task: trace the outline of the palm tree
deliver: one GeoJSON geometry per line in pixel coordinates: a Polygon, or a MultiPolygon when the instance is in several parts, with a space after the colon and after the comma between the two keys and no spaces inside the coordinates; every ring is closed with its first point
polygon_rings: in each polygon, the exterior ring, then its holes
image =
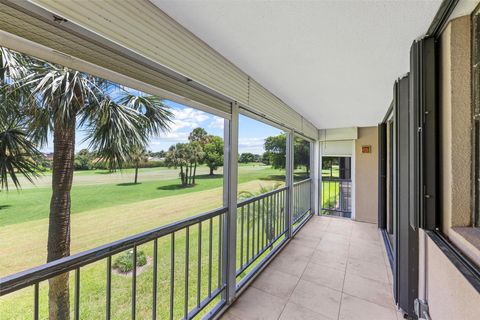
{"type": "MultiPolygon", "coordinates": [[[[149,96],[136,97],[131,93],[124,93],[115,97],[109,94],[113,84],[74,70],[43,61],[28,59],[23,68],[27,70],[10,78],[22,88],[27,88],[31,93],[29,102],[22,111],[28,122],[29,131],[34,141],[40,145],[45,145],[50,134],[53,134],[52,195],[50,205],[47,257],[48,262],[70,255],[70,230],[71,191],[74,167],[75,139],[77,127],[86,128],[86,140],[90,140],[90,148],[94,149],[103,160],[108,162],[111,168],[120,168],[131,159],[130,151],[146,146],[150,137],[168,129],[172,114],[159,99],[149,96]],[[133,101],[149,101],[148,105],[133,101]]],[[[49,319],[69,319],[69,282],[67,273],[49,280],[49,319]]]]}
{"type": "Polygon", "coordinates": [[[148,159],[148,153],[144,147],[140,148],[136,148],[133,150],[131,152],[132,163],[134,164],[135,169],[134,180],[134,184],[138,184],[138,172],[140,163],[145,163],[148,159]]]}
{"type": "Polygon", "coordinates": [[[39,170],[39,164],[35,159],[43,157],[35,145],[29,138],[25,129],[25,123],[22,121],[19,107],[28,101],[28,93],[9,80],[13,77],[20,77],[25,74],[25,69],[23,65],[25,61],[23,57],[13,54],[8,50],[0,47],[1,70],[0,71],[0,190],[9,190],[9,177],[17,189],[21,187],[18,175],[22,175],[29,181],[33,183],[33,179],[38,176],[39,170]]]}
{"type": "Polygon", "coordinates": [[[195,184],[196,172],[197,167],[198,163],[202,163],[204,159],[203,160],[204,154],[203,149],[205,145],[209,142],[209,136],[205,129],[199,127],[194,129],[193,129],[191,133],[189,135],[188,139],[191,143],[195,143],[199,145],[201,150],[200,149],[201,153],[198,158],[197,156],[194,160],[193,176],[192,183],[195,184]]]}
{"type": "MultiPolygon", "coordinates": [[[[0,113],[0,190],[6,189],[8,192],[9,186],[8,182],[10,178],[17,190],[21,187],[19,179],[19,174],[23,176],[33,184],[33,179],[39,175],[40,168],[36,159],[43,157],[41,153],[36,147],[34,143],[28,138],[25,128],[20,125],[19,122],[13,119],[7,119],[0,113]]],[[[3,100],[0,102],[3,108],[3,100]]]]}
{"type": "Polygon", "coordinates": [[[177,144],[170,146],[165,158],[165,162],[168,167],[180,168],[180,175],[182,186],[187,186],[188,184],[187,175],[188,177],[188,171],[184,173],[184,167],[186,167],[188,162],[187,161],[185,149],[186,144],[182,143],[177,143],[177,144]]]}
{"type": "Polygon", "coordinates": [[[196,141],[191,141],[193,142],[188,143],[188,153],[190,165],[190,176],[189,183],[193,185],[195,185],[196,172],[197,164],[203,159],[204,155],[204,153],[201,145],[200,142],[196,141]]]}
{"type": "MultiPolygon", "coordinates": [[[[258,208],[259,212],[263,212],[270,216],[270,223],[264,223],[264,232],[266,236],[267,242],[273,241],[275,237],[275,231],[276,219],[281,219],[283,216],[284,206],[279,207],[281,211],[277,214],[273,214],[271,211],[271,207],[268,206],[268,202],[262,202],[263,208],[260,208],[260,203],[258,204],[258,208]]],[[[273,191],[281,187],[281,183],[275,183],[273,186],[267,187],[260,185],[260,188],[258,192],[246,191],[246,190],[238,192],[238,199],[243,200],[259,196],[266,193],[273,191]]],[[[250,225],[254,225],[254,220],[258,219],[260,220],[264,219],[268,221],[268,220],[265,216],[261,216],[255,217],[254,213],[251,218],[250,225]]],[[[257,221],[257,225],[262,222],[257,221]]]]}

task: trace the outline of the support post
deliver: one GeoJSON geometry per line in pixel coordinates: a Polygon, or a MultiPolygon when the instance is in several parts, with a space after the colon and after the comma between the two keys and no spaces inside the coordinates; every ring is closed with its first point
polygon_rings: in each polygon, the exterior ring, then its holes
{"type": "Polygon", "coordinates": [[[287,216],[286,214],[287,237],[291,238],[292,234],[293,214],[293,187],[294,179],[293,175],[294,163],[294,133],[291,129],[290,131],[286,132],[286,167],[285,165],[286,173],[286,186],[288,187],[287,194],[287,216]]]}
{"type": "Polygon", "coordinates": [[[231,120],[224,120],[224,183],[223,187],[224,201],[224,205],[228,207],[228,211],[226,217],[224,225],[224,242],[223,259],[222,263],[226,285],[226,290],[224,296],[225,302],[230,303],[234,301],[236,293],[236,248],[237,196],[238,168],[238,128],[239,116],[237,103],[232,103],[232,109],[231,120]]]}
{"type": "Polygon", "coordinates": [[[309,144],[310,167],[310,171],[309,176],[311,178],[310,187],[310,206],[311,210],[310,214],[313,215],[317,213],[318,212],[316,206],[317,201],[316,200],[316,191],[318,187],[317,181],[318,171],[315,160],[315,143],[317,142],[311,141],[309,144]]]}

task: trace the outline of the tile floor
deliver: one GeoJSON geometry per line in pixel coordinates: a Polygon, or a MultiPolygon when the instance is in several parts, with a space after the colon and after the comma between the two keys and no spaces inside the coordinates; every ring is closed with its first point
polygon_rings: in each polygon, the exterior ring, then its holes
{"type": "Polygon", "coordinates": [[[313,217],[296,236],[225,313],[221,319],[245,320],[254,319],[314,319],[321,320],[352,319],[399,320],[403,318],[394,305],[392,294],[392,277],[381,235],[374,224],[363,223],[334,217],[313,217]]]}

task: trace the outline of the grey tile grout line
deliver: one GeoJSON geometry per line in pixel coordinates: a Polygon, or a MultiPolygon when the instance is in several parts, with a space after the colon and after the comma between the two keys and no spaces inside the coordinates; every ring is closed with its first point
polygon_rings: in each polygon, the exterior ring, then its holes
{"type": "MultiPolygon", "coordinates": [[[[289,295],[280,314],[277,319],[280,319],[282,315],[285,310],[286,305],[289,303],[292,295],[301,280],[302,276],[304,275],[305,271],[313,256],[313,252],[312,254],[308,260],[306,265],[295,286],[289,295]]],[[[300,306],[313,312],[318,314],[319,313],[315,311],[303,306],[300,306]]],[[[318,246],[323,239],[323,234],[317,245],[318,246]]],[[[314,251],[316,250],[316,246],[313,250],[314,251]]],[[[290,302],[296,305],[298,305],[293,302],[290,302]]],[[[299,233],[301,233],[302,230],[301,229],[299,233]]],[[[328,224],[329,226],[330,222],[330,220],[328,224]]]]}
{"type": "Polygon", "coordinates": [[[342,303],[343,299],[345,282],[348,264],[348,262],[350,258],[350,248],[352,232],[354,231],[350,230],[350,233],[348,243],[348,251],[346,263],[345,268],[344,277],[342,285],[341,295],[339,305],[337,317],[337,320],[341,319],[340,318],[340,315],[342,303]]]}

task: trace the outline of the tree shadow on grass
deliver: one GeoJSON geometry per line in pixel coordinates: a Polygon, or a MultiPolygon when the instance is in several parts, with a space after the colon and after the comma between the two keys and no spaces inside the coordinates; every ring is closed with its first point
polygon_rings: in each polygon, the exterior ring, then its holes
{"type": "Polygon", "coordinates": [[[9,208],[12,206],[10,205],[0,205],[0,210],[9,208]]]}
{"type": "Polygon", "coordinates": [[[113,174],[119,172],[118,170],[112,171],[104,170],[100,170],[102,171],[95,171],[94,174],[104,175],[108,175],[113,174]]]}
{"type": "Polygon", "coordinates": [[[130,186],[141,185],[141,183],[139,182],[137,183],[131,182],[129,183],[120,183],[116,185],[119,186],[130,186]]]}
{"type": "Polygon", "coordinates": [[[184,186],[180,184],[174,184],[170,185],[157,187],[157,190],[162,190],[171,191],[185,189],[192,188],[196,186],[194,185],[192,185],[184,186]]]}
{"type": "Polygon", "coordinates": [[[271,175],[264,177],[260,177],[259,180],[266,181],[284,181],[285,179],[285,175],[271,175]]]}
{"type": "Polygon", "coordinates": [[[198,175],[196,176],[196,180],[202,180],[211,179],[222,178],[223,176],[223,174],[214,174],[212,175],[206,174],[204,175],[198,175]]]}

